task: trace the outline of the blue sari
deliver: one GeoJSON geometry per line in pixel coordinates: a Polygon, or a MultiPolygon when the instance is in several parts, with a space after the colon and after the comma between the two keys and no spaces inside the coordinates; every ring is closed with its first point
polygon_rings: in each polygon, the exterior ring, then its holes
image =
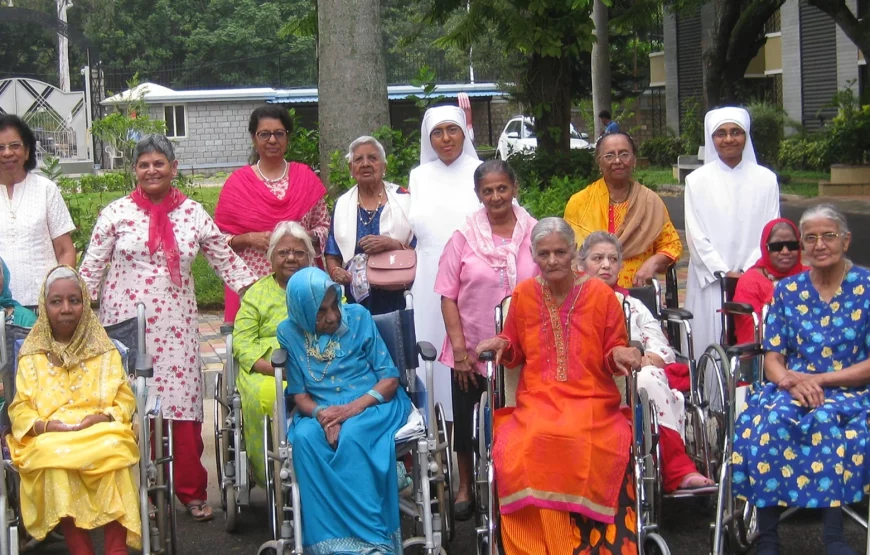
{"type": "MultiPolygon", "coordinates": [[[[335,450],[328,444],[324,430],[316,419],[296,413],[287,437],[293,446],[294,465],[300,489],[304,553],[308,555],[361,554],[402,554],[399,516],[395,434],[406,422],[412,404],[400,386],[391,400],[368,408],[343,423],[335,450]]],[[[318,405],[331,406],[349,403],[364,395],[380,380],[400,376],[369,312],[360,305],[341,305],[342,323],[333,335],[315,335],[316,314],[328,289],[335,288],[339,299],[342,293],[321,269],[306,268],[294,274],[287,286],[288,319],[278,326],[278,342],[288,353],[286,396],[307,393],[318,405]],[[335,353],[331,361],[322,361],[310,353],[335,353]]]]}

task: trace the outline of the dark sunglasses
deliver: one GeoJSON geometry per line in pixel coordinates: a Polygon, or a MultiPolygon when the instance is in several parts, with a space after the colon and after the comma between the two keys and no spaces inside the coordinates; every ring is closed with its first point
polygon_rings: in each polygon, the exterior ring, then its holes
{"type": "Polygon", "coordinates": [[[789,251],[798,251],[800,247],[799,241],[781,241],[771,242],[767,243],[768,252],[781,252],[784,248],[788,248],[789,251]]]}

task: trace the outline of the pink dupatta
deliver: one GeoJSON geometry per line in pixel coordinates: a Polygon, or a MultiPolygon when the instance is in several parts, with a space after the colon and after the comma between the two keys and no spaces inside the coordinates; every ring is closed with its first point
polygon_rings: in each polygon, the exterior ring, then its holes
{"type": "Polygon", "coordinates": [[[147,241],[149,254],[153,256],[160,247],[164,251],[171,280],[178,287],[182,287],[182,279],[180,269],[180,253],[174,233],[174,226],[167,215],[181,204],[188,198],[174,186],[160,203],[155,203],[138,187],[128,195],[135,204],[149,215],[149,235],[147,241]]]}
{"type": "Polygon", "coordinates": [[[312,169],[302,163],[290,162],[288,173],[289,185],[284,199],[278,199],[259,178],[251,166],[246,166],[237,170],[227,179],[221,192],[216,206],[214,219],[220,231],[237,235],[242,233],[272,231],[280,221],[299,221],[328,192],[312,169]]]}
{"type": "Polygon", "coordinates": [[[497,269],[505,268],[511,291],[516,287],[517,275],[517,253],[524,239],[530,230],[537,222],[526,210],[514,203],[512,207],[517,220],[510,242],[502,245],[494,245],[492,229],[484,206],[466,218],[466,223],[460,231],[466,239],[468,245],[474,254],[489,264],[492,268],[497,269]]]}

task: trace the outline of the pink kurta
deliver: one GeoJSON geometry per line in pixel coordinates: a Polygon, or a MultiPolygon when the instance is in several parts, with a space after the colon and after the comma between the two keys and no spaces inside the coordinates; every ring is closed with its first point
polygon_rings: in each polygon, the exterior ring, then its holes
{"type": "MultiPolygon", "coordinates": [[[[478,343],[495,335],[494,311],[504,298],[512,294],[506,270],[492,267],[473,252],[461,231],[455,231],[441,255],[434,288],[436,293],[456,301],[468,353],[474,353],[478,343]]],[[[526,234],[516,254],[517,283],[537,275],[540,271],[531,254],[530,234],[526,234]]],[[[454,363],[452,344],[446,336],[438,361],[452,368],[454,363]]],[[[476,361],[475,368],[480,374],[485,374],[485,365],[476,361]]],[[[496,246],[507,240],[493,234],[493,241],[496,246]]]]}
{"type": "Polygon", "coordinates": [[[101,296],[100,319],[103,325],[110,325],[135,316],[137,302],[145,302],[147,318],[147,344],[154,363],[155,376],[149,383],[149,394],[161,396],[162,412],[166,419],[203,421],[201,367],[198,332],[198,315],[191,267],[200,249],[220,278],[236,291],[257,280],[245,264],[228,245],[224,236],[200,204],[188,199],[169,214],[180,253],[182,288],[171,282],[163,250],[159,250],[152,256],[148,254],[149,216],[127,196],[111,203],[102,210],[94,229],[80,272],[94,300],[101,296]],[[105,282],[100,286],[105,272],[105,282]]]}

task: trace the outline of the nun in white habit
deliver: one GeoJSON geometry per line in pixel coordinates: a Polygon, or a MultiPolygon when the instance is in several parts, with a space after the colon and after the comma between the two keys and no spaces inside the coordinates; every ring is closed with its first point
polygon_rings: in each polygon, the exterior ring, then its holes
{"type": "MultiPolygon", "coordinates": [[[[416,333],[418,341],[428,341],[437,348],[443,345],[446,333],[441,313],[441,298],[433,289],[442,251],[453,233],[463,225],[467,215],[479,208],[479,201],[474,191],[473,175],[476,168],[481,164],[470,137],[466,133],[466,119],[462,110],[454,106],[438,106],[425,111],[421,129],[421,165],[411,171],[409,182],[411,198],[410,223],[417,240],[417,269],[412,291],[414,299],[416,333]]],[[[435,362],[435,402],[440,402],[444,408],[446,421],[453,421],[452,400],[451,369],[435,362]]],[[[425,378],[422,364],[419,370],[421,378],[425,378]]]]}
{"type": "Polygon", "coordinates": [[[736,278],[760,257],[759,243],[764,224],[780,215],[778,182],[774,173],[758,164],[750,135],[750,114],[744,109],[733,106],[709,111],[705,118],[705,165],[691,173],[686,179],[685,194],[685,215],[686,237],[690,254],[685,306],[694,316],[692,326],[696,358],[710,344],[720,342],[721,320],[718,311],[721,307],[720,286],[715,274],[720,271],[736,278]]]}

